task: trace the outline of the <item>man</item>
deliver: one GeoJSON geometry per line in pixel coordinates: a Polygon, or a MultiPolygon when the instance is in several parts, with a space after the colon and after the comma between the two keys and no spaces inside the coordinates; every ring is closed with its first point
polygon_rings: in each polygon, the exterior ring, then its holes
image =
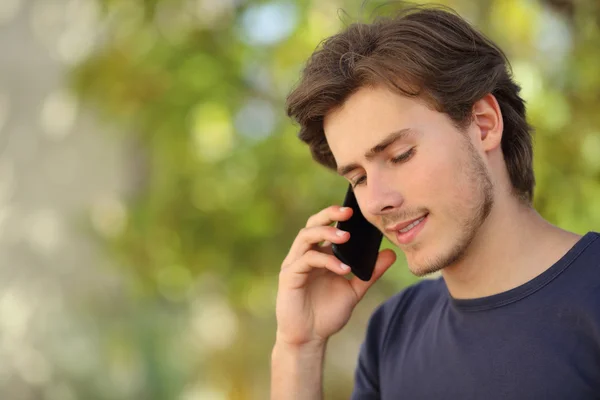
{"type": "MultiPolygon", "coordinates": [[[[600,399],[600,235],[591,232],[582,237],[549,224],[531,207],[534,184],[531,136],[518,86],[511,79],[503,51],[457,15],[442,8],[419,7],[371,24],[355,24],[329,39],[310,57],[300,82],[288,99],[288,114],[300,124],[299,137],[308,144],[316,161],[337,171],[352,184],[363,215],[405,253],[410,271],[419,277],[440,270],[443,277],[415,284],[385,302],[372,314],[356,368],[353,399],[600,399]]],[[[343,277],[350,270],[334,257],[328,243],[344,243],[350,236],[330,224],[350,218],[352,211],[334,205],[311,216],[294,241],[281,267],[276,309],[278,328],[272,356],[272,399],[322,399],[322,366],[327,340],[347,323],[355,305],[396,259],[393,250],[380,251],[373,278],[368,282],[343,277]]]]}

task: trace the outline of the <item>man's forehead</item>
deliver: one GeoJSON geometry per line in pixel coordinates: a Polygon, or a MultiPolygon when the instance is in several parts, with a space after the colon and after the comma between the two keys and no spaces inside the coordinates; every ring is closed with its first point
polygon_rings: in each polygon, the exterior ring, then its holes
{"type": "Polygon", "coordinates": [[[418,100],[405,97],[382,88],[364,88],[351,95],[341,106],[331,110],[324,116],[323,126],[326,137],[334,139],[340,135],[367,136],[371,137],[379,135],[383,136],[394,130],[410,126],[423,112],[426,107],[418,100]]]}
{"type": "Polygon", "coordinates": [[[427,107],[417,100],[407,98],[383,88],[366,88],[360,90],[351,96],[342,106],[332,110],[325,116],[323,125],[325,136],[337,165],[358,161],[369,152],[392,134],[402,131],[407,131],[397,140],[402,140],[408,137],[409,131],[418,131],[423,120],[426,116],[422,114],[427,107]]]}

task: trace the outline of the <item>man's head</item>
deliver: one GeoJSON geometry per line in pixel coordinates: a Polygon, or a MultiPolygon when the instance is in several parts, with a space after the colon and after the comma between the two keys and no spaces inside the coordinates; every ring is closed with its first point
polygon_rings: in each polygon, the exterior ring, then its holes
{"type": "Polygon", "coordinates": [[[365,217],[384,232],[388,238],[404,250],[413,273],[421,275],[438,270],[461,258],[493,207],[495,198],[504,191],[517,200],[529,204],[533,197],[534,178],[532,168],[531,130],[526,121],[524,102],[519,96],[519,88],[510,78],[506,58],[501,50],[457,15],[442,9],[420,7],[407,10],[395,18],[382,19],[370,24],[355,24],[325,41],[309,60],[299,84],[288,98],[288,114],[300,124],[299,137],[308,144],[315,159],[329,168],[336,169],[355,186],[355,193],[365,217]],[[386,230],[423,216],[427,218],[406,234],[386,230]]]}

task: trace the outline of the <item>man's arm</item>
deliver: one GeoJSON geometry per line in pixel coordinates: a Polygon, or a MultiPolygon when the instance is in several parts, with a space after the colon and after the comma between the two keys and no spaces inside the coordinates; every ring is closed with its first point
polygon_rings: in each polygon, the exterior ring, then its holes
{"type": "Polygon", "coordinates": [[[321,400],[323,397],[322,381],[326,342],[297,347],[276,343],[273,349],[272,355],[271,376],[271,400],[321,400]]]}

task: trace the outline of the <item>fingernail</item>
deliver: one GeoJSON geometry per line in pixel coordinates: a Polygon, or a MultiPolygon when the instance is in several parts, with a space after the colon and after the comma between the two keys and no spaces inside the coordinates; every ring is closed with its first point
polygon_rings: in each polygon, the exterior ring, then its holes
{"type": "Polygon", "coordinates": [[[338,210],[341,212],[344,212],[350,208],[348,207],[342,207],[338,210]]]}
{"type": "Polygon", "coordinates": [[[341,263],[340,266],[342,270],[346,271],[350,270],[350,267],[347,265],[343,263],[341,263]]]}
{"type": "Polygon", "coordinates": [[[341,237],[345,235],[346,233],[346,232],[341,230],[337,230],[336,233],[336,235],[341,237]]]}

